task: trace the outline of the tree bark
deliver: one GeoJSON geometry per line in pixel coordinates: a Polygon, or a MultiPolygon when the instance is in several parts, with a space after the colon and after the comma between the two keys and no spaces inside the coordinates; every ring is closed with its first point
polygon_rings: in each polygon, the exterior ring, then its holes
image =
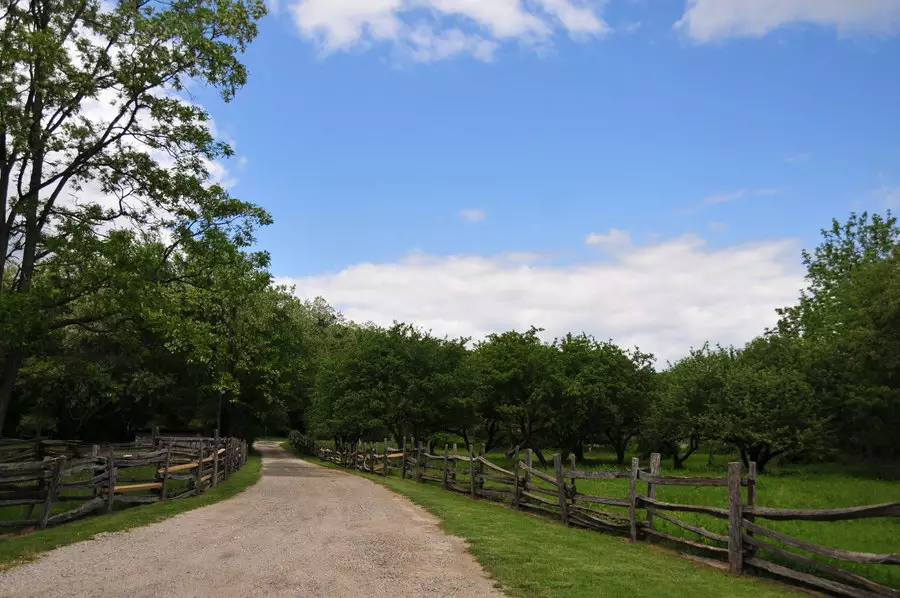
{"type": "Polygon", "coordinates": [[[4,357],[2,370],[0,370],[0,437],[2,437],[9,406],[11,402],[13,392],[18,372],[21,366],[23,357],[21,351],[15,350],[7,352],[4,357]]]}

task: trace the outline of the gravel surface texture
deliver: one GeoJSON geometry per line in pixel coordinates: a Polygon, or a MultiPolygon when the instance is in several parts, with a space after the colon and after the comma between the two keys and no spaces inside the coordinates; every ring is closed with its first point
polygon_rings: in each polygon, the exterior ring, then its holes
{"type": "Polygon", "coordinates": [[[273,443],[258,442],[256,446],[263,454],[263,475],[259,483],[234,498],[126,532],[101,534],[93,539],[53,550],[36,561],[0,573],[0,594],[3,598],[112,597],[144,598],[185,597],[255,598],[260,597],[481,597],[502,596],[466,549],[464,541],[441,532],[436,518],[404,498],[358,476],[324,468],[294,458],[273,443]]]}

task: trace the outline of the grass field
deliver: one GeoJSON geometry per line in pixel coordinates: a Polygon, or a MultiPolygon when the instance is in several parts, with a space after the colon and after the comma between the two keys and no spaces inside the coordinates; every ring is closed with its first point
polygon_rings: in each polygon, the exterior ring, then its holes
{"type": "MultiPolygon", "coordinates": [[[[199,496],[121,509],[110,514],[94,515],[52,528],[4,538],[0,542],[0,569],[34,558],[43,552],[62,546],[88,539],[98,533],[121,531],[159,521],[187,511],[229,498],[257,482],[261,473],[261,457],[251,452],[246,463],[240,471],[232,473],[227,480],[208,490],[199,496]]],[[[72,506],[63,506],[66,510],[72,506]]]]}
{"type": "MultiPolygon", "coordinates": [[[[641,543],[633,545],[622,539],[590,531],[564,527],[561,523],[513,510],[507,506],[470,498],[446,491],[434,484],[420,484],[395,477],[382,478],[365,475],[364,477],[406,496],[439,518],[447,532],[468,540],[472,554],[504,589],[513,596],[574,598],[603,596],[664,597],[703,596],[766,597],[807,595],[782,585],[751,577],[735,578],[722,571],[693,562],[671,551],[641,543]]],[[[334,468],[338,467],[306,456],[312,462],[334,468]]]]}
{"type": "MultiPolygon", "coordinates": [[[[900,500],[900,483],[897,468],[850,468],[831,465],[773,467],[763,475],[758,476],[756,505],[787,508],[824,509],[876,504],[900,500]]],[[[772,521],[760,520],[759,525],[824,546],[862,552],[885,553],[900,553],[900,517],[831,522],[772,521]]],[[[726,487],[657,487],[657,498],[666,502],[728,507],[726,487]]],[[[662,464],[662,475],[709,476],[727,476],[727,462],[738,457],[716,456],[710,465],[706,455],[696,455],[686,463],[686,470],[676,471],[671,468],[671,460],[662,464]]],[[[888,565],[863,565],[836,561],[808,553],[804,553],[862,575],[891,587],[900,588],[900,567],[888,565]]],[[[577,480],[578,492],[625,499],[628,495],[629,480],[577,480]]],[[[690,513],[672,513],[677,517],[689,523],[702,526],[714,532],[727,535],[727,524],[724,520],[706,515],[690,513]]],[[[610,453],[595,453],[576,467],[588,470],[621,470],[610,453]]],[[[656,519],[653,526],[661,531],[699,541],[701,538],[670,523],[656,519]]],[[[486,457],[494,463],[511,469],[514,463],[501,453],[491,453],[486,457]]],[[[646,484],[639,482],[638,492],[646,494],[646,484]]],[[[604,507],[609,510],[626,514],[624,509],[604,507]]],[[[763,553],[768,559],[778,561],[777,557],[763,553]]],[[[539,468],[549,473],[553,467],[539,468]]],[[[648,468],[648,464],[642,461],[642,467],[648,468]]]]}

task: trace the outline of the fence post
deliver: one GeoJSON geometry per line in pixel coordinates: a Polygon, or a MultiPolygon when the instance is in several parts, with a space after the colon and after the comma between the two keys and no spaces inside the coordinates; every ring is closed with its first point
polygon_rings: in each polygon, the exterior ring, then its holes
{"type": "Polygon", "coordinates": [[[576,491],[576,479],[574,475],[576,471],[576,458],[574,453],[570,453],[570,463],[571,485],[572,490],[571,501],[574,506],[576,501],[575,497],[576,491]]]}
{"type": "Polygon", "coordinates": [[[202,491],[202,476],[204,452],[203,442],[201,440],[198,444],[198,449],[197,470],[195,476],[195,487],[194,491],[195,495],[199,495],[202,491]]]}
{"type": "Polygon", "coordinates": [[[448,453],[449,449],[447,444],[445,444],[444,451],[443,460],[442,483],[444,489],[449,489],[449,455],[448,453]]]}
{"type": "MultiPolygon", "coordinates": [[[[650,476],[659,476],[661,468],[661,455],[658,453],[652,453],[650,457],[650,476]]],[[[655,499],[657,490],[656,485],[651,482],[648,482],[647,493],[648,498],[655,499]]],[[[646,517],[647,525],[648,529],[652,529],[653,515],[648,509],[646,517]]]]}
{"type": "Polygon", "coordinates": [[[479,484],[479,488],[483,490],[485,481],[484,479],[485,466],[482,460],[486,458],[486,447],[483,442],[480,452],[478,464],[479,484]]]}
{"type": "Polygon", "coordinates": [[[160,434],[159,433],[159,428],[157,425],[153,425],[151,429],[152,443],[152,450],[155,451],[158,449],[159,439],[160,434]]]}
{"type": "Polygon", "coordinates": [[[383,475],[386,479],[389,474],[389,449],[388,440],[386,437],[384,445],[384,463],[383,475]]]}
{"type": "Polygon", "coordinates": [[[219,431],[217,428],[214,433],[213,462],[213,468],[212,487],[216,487],[218,482],[219,466],[219,446],[220,442],[219,435],[219,431]]]}
{"type": "MultiPolygon", "coordinates": [[[[755,504],[757,469],[757,465],[755,461],[751,461],[749,464],[749,468],[747,480],[747,506],[754,507],[756,503],[755,504]]],[[[748,547],[751,555],[755,555],[757,548],[752,545],[748,547]]],[[[746,519],[752,522],[756,518],[751,514],[746,515],[746,519]]],[[[746,534],[752,536],[753,534],[748,530],[746,534]]]]}
{"type": "Polygon", "coordinates": [[[457,443],[453,443],[453,452],[452,469],[451,478],[454,485],[456,484],[457,475],[456,473],[458,457],[458,448],[457,443]]]}
{"type": "Polygon", "coordinates": [[[421,441],[417,441],[416,444],[417,459],[416,468],[416,472],[415,476],[416,482],[421,483],[422,481],[423,453],[422,448],[421,441]]]}
{"type": "Polygon", "coordinates": [[[54,460],[51,472],[51,477],[46,492],[45,499],[39,525],[39,529],[45,529],[52,510],[52,506],[58,487],[63,467],[66,461],[65,457],[60,457],[54,460]]]}
{"type": "Polygon", "coordinates": [[[97,475],[97,471],[96,462],[99,457],[99,445],[94,444],[92,447],[92,451],[91,455],[94,462],[91,469],[91,484],[92,498],[96,498],[98,494],[98,488],[96,483],[94,479],[97,475]]]}
{"type": "Polygon", "coordinates": [[[161,500],[164,501],[167,499],[167,486],[169,475],[169,470],[171,462],[172,444],[173,443],[169,442],[167,452],[164,468],[162,480],[161,495],[161,500]]]}
{"type": "MultiPolygon", "coordinates": [[[[533,452],[531,448],[525,449],[525,465],[529,468],[533,468],[533,452]]],[[[525,478],[523,482],[523,491],[528,491],[531,479],[531,475],[530,471],[526,469],[525,474],[525,478]]]]}
{"type": "Polygon", "coordinates": [[[742,541],[742,508],[741,485],[741,472],[742,466],[741,462],[730,462],[728,468],[729,525],[729,570],[734,575],[741,575],[743,566],[742,541]]]}
{"type": "Polygon", "coordinates": [[[107,470],[108,474],[107,489],[107,505],[106,507],[107,513],[112,512],[113,507],[116,481],[116,472],[113,448],[111,445],[108,449],[107,460],[107,470]]]}
{"type": "Polygon", "coordinates": [[[407,445],[406,441],[405,432],[402,439],[401,454],[401,479],[406,479],[406,465],[407,467],[406,449],[407,445]]]}
{"type": "Polygon", "coordinates": [[[561,455],[557,453],[553,455],[553,460],[558,488],[558,498],[562,522],[566,525],[568,525],[568,512],[565,486],[566,486],[563,470],[561,455]]]}
{"type": "Polygon", "coordinates": [[[520,499],[519,478],[520,466],[519,468],[520,458],[520,450],[517,445],[513,470],[514,476],[514,486],[512,500],[512,504],[513,508],[518,509],[520,508],[519,503],[520,499]]]}
{"type": "Polygon", "coordinates": [[[631,475],[629,493],[629,511],[630,533],[630,538],[631,542],[636,542],[637,538],[637,484],[639,469],[639,459],[633,456],[632,461],[631,475]]]}
{"type": "Polygon", "coordinates": [[[474,452],[474,443],[468,445],[470,464],[470,488],[471,498],[475,499],[477,494],[476,491],[476,470],[474,452]]]}

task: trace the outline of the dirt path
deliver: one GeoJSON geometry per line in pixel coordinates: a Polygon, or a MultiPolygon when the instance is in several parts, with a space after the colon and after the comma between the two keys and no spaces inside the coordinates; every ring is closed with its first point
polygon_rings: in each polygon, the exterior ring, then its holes
{"type": "Polygon", "coordinates": [[[316,466],[290,456],[274,443],[256,443],[265,458],[261,482],[231,499],[127,532],[107,534],[49,552],[40,560],[0,573],[0,595],[4,598],[126,596],[130,598],[194,597],[398,597],[402,596],[477,597],[500,596],[475,560],[466,551],[462,540],[442,534],[434,517],[402,497],[359,477],[316,466]]]}

